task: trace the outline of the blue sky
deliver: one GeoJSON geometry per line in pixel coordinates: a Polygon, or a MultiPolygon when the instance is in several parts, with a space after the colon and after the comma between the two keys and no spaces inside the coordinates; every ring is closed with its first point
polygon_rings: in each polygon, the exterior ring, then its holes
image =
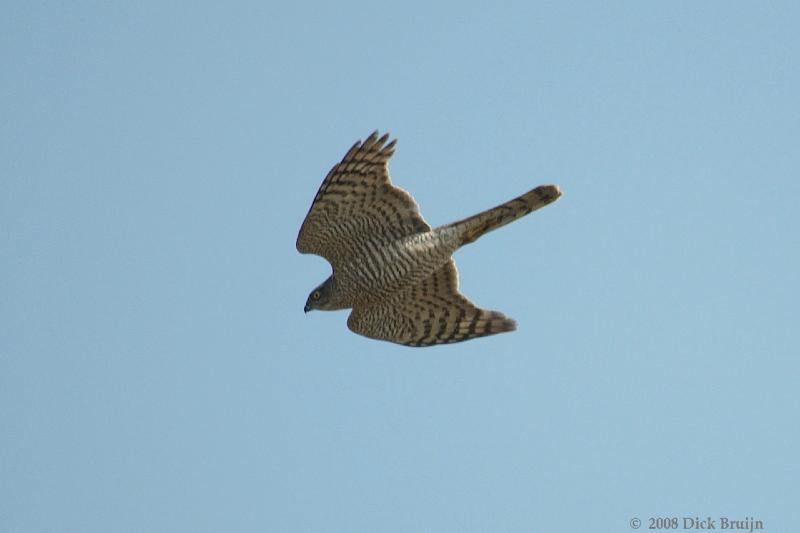
{"type": "Polygon", "coordinates": [[[762,519],[768,531],[788,531],[800,521],[798,360],[800,104],[800,8],[791,2],[439,3],[171,3],[17,2],[6,6],[0,25],[0,493],[0,529],[11,532],[268,531],[626,531],[632,518],[718,516],[762,519]],[[518,321],[518,332],[445,347],[411,349],[358,337],[346,330],[346,312],[302,314],[307,293],[330,273],[325,260],[296,253],[295,237],[320,182],[353,142],[378,128],[400,139],[390,167],[394,182],[414,194],[428,223],[440,225],[496,205],[542,183],[559,183],[565,195],[558,202],[457,252],[462,291],[480,306],[501,310],[518,321]]]}

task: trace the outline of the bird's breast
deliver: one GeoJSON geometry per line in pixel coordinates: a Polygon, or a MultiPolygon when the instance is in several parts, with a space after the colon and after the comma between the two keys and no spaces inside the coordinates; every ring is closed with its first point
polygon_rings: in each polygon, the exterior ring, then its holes
{"type": "Polygon", "coordinates": [[[412,286],[427,278],[449,260],[455,248],[432,232],[425,232],[388,243],[366,242],[359,253],[349,261],[337,268],[337,276],[340,280],[343,291],[349,292],[355,301],[378,299],[383,300],[392,294],[412,286]]]}

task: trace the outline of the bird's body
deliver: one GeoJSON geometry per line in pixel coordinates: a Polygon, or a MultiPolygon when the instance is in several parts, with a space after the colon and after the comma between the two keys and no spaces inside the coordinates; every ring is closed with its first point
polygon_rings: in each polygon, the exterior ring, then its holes
{"type": "Polygon", "coordinates": [[[422,218],[412,197],[406,192],[392,185],[388,175],[387,160],[392,155],[395,141],[385,145],[388,135],[378,138],[376,131],[363,143],[356,143],[342,160],[328,174],[314,200],[298,236],[297,247],[300,252],[321,254],[332,264],[333,274],[309,296],[305,309],[331,310],[353,308],[347,326],[355,332],[369,337],[414,346],[424,346],[460,341],[515,329],[514,321],[497,312],[478,309],[458,292],[458,275],[451,255],[460,247],[472,242],[485,233],[519,218],[557,199],[561,194],[556,186],[540,186],[513,200],[469,218],[433,229],[422,218]]]}
{"type": "Polygon", "coordinates": [[[339,288],[336,292],[336,307],[341,308],[351,308],[357,305],[366,305],[389,298],[405,288],[412,286],[428,278],[448,261],[453,253],[458,247],[455,232],[444,228],[415,234],[394,241],[384,242],[380,239],[372,239],[365,242],[361,252],[343,263],[336,271],[335,279],[339,288]]]}

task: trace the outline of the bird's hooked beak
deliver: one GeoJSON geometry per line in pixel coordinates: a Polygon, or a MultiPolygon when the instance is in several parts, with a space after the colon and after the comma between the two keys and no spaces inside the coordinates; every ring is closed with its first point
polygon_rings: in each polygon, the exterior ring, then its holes
{"type": "Polygon", "coordinates": [[[308,313],[311,309],[309,305],[307,303],[304,307],[304,313],[308,313]]]}

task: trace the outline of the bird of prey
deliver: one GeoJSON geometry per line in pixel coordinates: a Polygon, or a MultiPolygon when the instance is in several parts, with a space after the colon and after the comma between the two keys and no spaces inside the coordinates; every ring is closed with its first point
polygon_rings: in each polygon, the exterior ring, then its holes
{"type": "Polygon", "coordinates": [[[317,254],[328,260],[332,267],[333,274],[309,294],[304,311],[353,309],[346,323],[351,331],[367,337],[417,347],[457,342],[515,330],[516,323],[501,313],[478,308],[458,291],[458,275],[451,255],[463,245],[473,242],[484,234],[530,213],[558,199],[561,193],[557,185],[543,185],[498,206],[467,218],[432,229],[421,216],[418,206],[410,194],[392,184],[388,171],[388,161],[394,152],[396,139],[387,144],[388,134],[379,137],[377,131],[362,142],[356,142],[340,162],[333,167],[321,184],[299,232],[296,245],[299,252],[317,254]]]}

